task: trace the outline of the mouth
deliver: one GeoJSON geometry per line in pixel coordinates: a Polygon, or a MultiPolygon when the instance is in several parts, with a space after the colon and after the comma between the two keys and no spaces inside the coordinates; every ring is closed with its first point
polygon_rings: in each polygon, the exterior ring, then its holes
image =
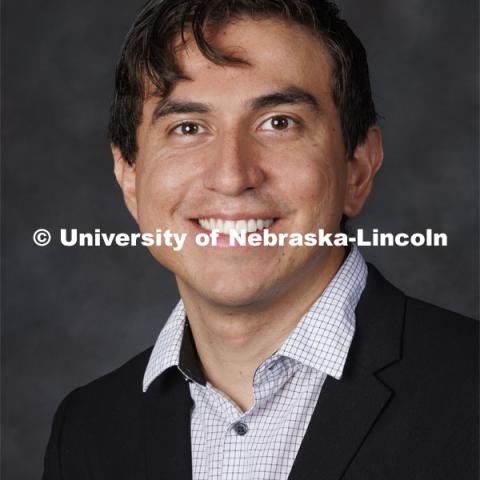
{"type": "Polygon", "coordinates": [[[232,220],[217,218],[199,218],[195,220],[200,227],[208,231],[217,231],[221,234],[228,235],[232,232],[241,233],[245,232],[248,233],[252,233],[266,229],[273,225],[278,220],[275,218],[255,218],[232,220]]]}

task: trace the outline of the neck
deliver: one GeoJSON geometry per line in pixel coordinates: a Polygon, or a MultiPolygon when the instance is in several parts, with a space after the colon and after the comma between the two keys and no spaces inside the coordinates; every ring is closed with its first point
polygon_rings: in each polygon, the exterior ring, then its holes
{"type": "Polygon", "coordinates": [[[253,379],[256,369],[269,357],[278,350],[303,316],[321,294],[338,270],[344,258],[344,249],[334,249],[330,259],[322,264],[320,269],[313,269],[296,285],[270,301],[256,302],[247,306],[234,307],[208,302],[177,278],[178,285],[185,307],[200,360],[206,377],[213,386],[227,395],[244,411],[248,410],[254,402],[253,379]]]}

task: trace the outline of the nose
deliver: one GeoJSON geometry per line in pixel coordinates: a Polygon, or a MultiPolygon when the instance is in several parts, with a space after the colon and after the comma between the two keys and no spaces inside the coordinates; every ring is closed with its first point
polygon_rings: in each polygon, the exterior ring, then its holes
{"type": "Polygon", "coordinates": [[[255,149],[252,144],[252,140],[246,135],[239,132],[230,132],[223,135],[217,139],[215,152],[211,152],[214,156],[208,163],[208,167],[204,175],[204,186],[208,189],[227,196],[238,196],[244,191],[258,188],[265,181],[265,175],[260,163],[259,153],[255,154],[255,149]]]}

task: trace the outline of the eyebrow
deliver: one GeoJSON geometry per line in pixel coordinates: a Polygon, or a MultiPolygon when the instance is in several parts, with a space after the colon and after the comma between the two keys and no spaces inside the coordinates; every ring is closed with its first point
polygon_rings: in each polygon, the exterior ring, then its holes
{"type": "Polygon", "coordinates": [[[211,107],[206,104],[195,102],[178,100],[178,101],[167,98],[165,98],[158,103],[153,112],[152,117],[152,123],[163,117],[170,115],[179,114],[199,113],[202,114],[211,112],[211,107]]]}
{"type": "Polygon", "coordinates": [[[273,107],[286,104],[305,104],[313,108],[315,111],[320,112],[321,110],[320,106],[314,95],[298,87],[290,87],[283,90],[258,97],[250,102],[250,108],[253,110],[258,110],[270,107],[273,107]]]}
{"type": "MultiPolygon", "coordinates": [[[[285,89],[260,96],[248,102],[249,108],[254,111],[286,104],[305,104],[313,109],[317,112],[321,112],[321,108],[314,95],[298,87],[290,87],[285,89]]],[[[202,103],[164,98],[158,103],[153,112],[152,117],[152,124],[161,118],[169,115],[197,113],[201,114],[210,113],[213,109],[210,105],[202,103]]]]}

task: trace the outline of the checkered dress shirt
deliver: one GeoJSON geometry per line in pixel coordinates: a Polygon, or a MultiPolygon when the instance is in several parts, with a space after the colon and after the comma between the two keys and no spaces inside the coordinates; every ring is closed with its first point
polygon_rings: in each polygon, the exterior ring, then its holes
{"type": "Polygon", "coordinates": [[[154,347],[144,376],[143,389],[147,390],[150,384],[167,369],[173,366],[178,367],[188,381],[193,404],[191,415],[191,436],[193,480],[283,480],[287,479],[304,436],[325,380],[328,375],[340,380],[355,329],[355,309],[366,282],[367,267],[357,248],[353,246],[342,266],[322,294],[302,318],[278,351],[261,364],[255,373],[253,384],[255,399],[253,406],[244,413],[226,396],[209,384],[202,373],[182,301],[178,303],[161,332],[154,347]]]}

